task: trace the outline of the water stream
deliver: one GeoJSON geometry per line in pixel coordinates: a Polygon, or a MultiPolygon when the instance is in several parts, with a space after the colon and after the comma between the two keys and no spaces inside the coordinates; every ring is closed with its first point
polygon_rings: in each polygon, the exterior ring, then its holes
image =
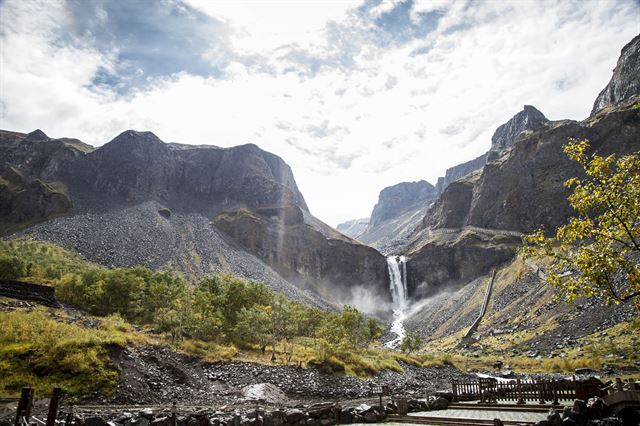
{"type": "Polygon", "coordinates": [[[403,256],[392,256],[387,256],[387,261],[390,280],[390,288],[392,297],[393,309],[393,321],[391,327],[391,332],[396,334],[396,338],[386,343],[384,345],[390,348],[395,348],[399,346],[404,338],[405,334],[404,321],[406,317],[408,306],[408,298],[406,270],[406,258],[403,256]]]}

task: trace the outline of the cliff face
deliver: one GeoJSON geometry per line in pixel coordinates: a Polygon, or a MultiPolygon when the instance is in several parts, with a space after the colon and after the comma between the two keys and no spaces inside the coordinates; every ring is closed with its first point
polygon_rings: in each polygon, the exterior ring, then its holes
{"type": "Polygon", "coordinates": [[[474,159],[447,169],[444,177],[439,177],[436,186],[436,191],[439,196],[451,183],[481,168],[486,164],[488,153],[486,153],[474,159]]]}
{"type": "MultiPolygon", "coordinates": [[[[343,301],[350,288],[362,285],[386,300],[389,296],[385,258],[374,250],[344,236],[312,216],[296,184],[290,168],[282,159],[251,144],[230,148],[166,144],[150,132],[126,131],[96,150],[80,150],[70,142],[48,139],[45,134],[25,135],[4,131],[0,145],[6,164],[28,179],[44,179],[61,184],[69,198],[69,205],[50,211],[26,202],[25,209],[37,213],[39,221],[65,212],[81,221],[93,217],[112,218],[111,212],[126,212],[131,218],[122,218],[121,226],[158,227],[175,216],[200,227],[200,217],[232,236],[219,242],[246,251],[284,276],[337,302],[343,301]],[[150,217],[148,202],[156,203],[165,216],[156,223],[150,217]],[[341,288],[340,296],[333,297],[328,288],[341,288]],[[247,212],[256,221],[246,221],[243,212],[247,212]]],[[[32,232],[50,236],[52,241],[77,245],[55,229],[57,225],[73,232],[73,221],[54,220],[32,232]]],[[[88,254],[102,252],[89,246],[124,237],[121,233],[107,230],[97,238],[87,235],[90,244],[81,236],[83,248],[88,254]]],[[[226,261],[209,259],[210,268],[200,259],[197,266],[184,268],[186,273],[200,273],[222,269],[226,261]]],[[[216,248],[206,247],[195,253],[197,258],[214,254],[216,248]]],[[[23,220],[22,226],[29,225],[26,219],[3,214],[0,222],[23,220]]],[[[145,253],[148,259],[159,255],[150,249],[145,253]]],[[[120,260],[114,264],[121,265],[126,255],[113,257],[120,260]]],[[[153,260],[145,261],[143,255],[143,264],[158,266],[153,260]]],[[[96,260],[105,259],[102,253],[96,260]]]]}
{"type": "Polygon", "coordinates": [[[0,158],[4,159],[0,165],[0,235],[17,230],[31,224],[37,223],[55,216],[67,213],[73,206],[66,187],[59,179],[60,172],[77,158],[92,150],[90,146],[73,139],[50,139],[39,129],[28,135],[0,130],[0,158]]]}
{"type": "MultiPolygon", "coordinates": [[[[354,291],[367,293],[368,297],[388,300],[389,285],[386,261],[375,249],[355,242],[336,232],[330,237],[306,223],[302,212],[294,206],[283,210],[271,209],[267,212],[262,210],[255,212],[244,210],[222,213],[215,218],[214,224],[237,242],[270,265],[286,279],[302,288],[315,292],[330,300],[354,303],[354,291]]],[[[383,310],[387,307],[381,306],[378,310],[383,310]]]]}
{"type": "Polygon", "coordinates": [[[428,182],[423,180],[416,182],[403,182],[393,186],[385,188],[380,192],[378,202],[374,207],[369,222],[370,226],[375,226],[387,220],[394,218],[418,205],[422,205],[432,200],[435,195],[435,187],[428,182]]]}
{"type": "Polygon", "coordinates": [[[538,130],[521,136],[519,142],[497,159],[486,164],[484,168],[471,178],[466,178],[449,187],[436,202],[425,218],[425,225],[430,228],[456,228],[465,226],[529,232],[539,227],[553,229],[565,222],[573,212],[567,201],[568,190],[563,185],[564,181],[573,176],[581,176],[580,166],[566,157],[562,150],[569,138],[588,139],[593,150],[602,155],[614,153],[619,155],[640,150],[640,118],[637,110],[631,104],[612,110],[596,119],[588,119],[582,122],[567,121],[548,123],[538,130]]]}
{"type": "Polygon", "coordinates": [[[602,155],[614,154],[619,155],[640,151],[640,113],[633,105],[625,105],[581,122],[568,121],[547,123],[543,128],[520,137],[517,143],[495,160],[489,162],[481,169],[449,185],[439,197],[425,216],[423,221],[402,249],[408,256],[409,290],[413,297],[433,293],[436,289],[460,285],[482,275],[513,257],[521,243],[518,234],[530,232],[541,227],[550,231],[565,223],[574,213],[567,201],[568,191],[563,184],[568,178],[582,175],[582,169],[564,154],[562,149],[570,137],[589,140],[593,150],[602,155]],[[470,232],[476,237],[459,237],[470,232]]]}
{"type": "Polygon", "coordinates": [[[366,229],[369,223],[369,218],[364,218],[360,219],[356,219],[344,222],[337,225],[337,230],[350,237],[357,239],[366,229]]]}
{"type": "Polygon", "coordinates": [[[29,224],[36,223],[67,212],[72,208],[71,201],[64,188],[52,183],[48,183],[39,179],[29,179],[12,167],[7,167],[0,175],[0,215],[3,219],[0,225],[0,234],[17,230],[29,224]]]}
{"type": "Polygon", "coordinates": [[[640,39],[639,35],[624,47],[611,81],[597,98],[592,117],[580,122],[569,120],[550,122],[535,108],[528,106],[495,131],[485,166],[447,185],[413,233],[405,239],[406,243],[399,251],[408,255],[409,290],[412,295],[430,294],[437,288],[461,285],[487,273],[513,256],[519,244],[519,235],[540,228],[552,230],[565,223],[574,213],[567,201],[568,191],[563,184],[569,177],[582,176],[582,169],[564,154],[563,149],[569,138],[589,139],[592,151],[602,155],[622,155],[640,151],[640,112],[637,107],[640,100],[640,65],[639,61],[640,39]]]}
{"type": "Polygon", "coordinates": [[[289,166],[278,157],[250,144],[231,148],[221,148],[210,146],[195,147],[184,145],[166,144],[149,132],[126,131],[100,148],[88,154],[74,165],[64,176],[73,195],[78,197],[78,210],[108,209],[115,205],[127,205],[153,199],[166,204],[172,209],[184,211],[197,211],[204,214],[213,215],[223,210],[243,207],[252,208],[281,204],[294,204],[307,211],[306,204],[297,187],[289,166]]]}
{"type": "Polygon", "coordinates": [[[413,246],[408,249],[407,254],[410,260],[407,264],[407,284],[410,296],[415,299],[420,299],[428,297],[447,289],[455,288],[470,282],[476,278],[485,274],[493,268],[513,258],[515,252],[521,244],[521,238],[496,232],[467,229],[460,232],[426,234],[413,246]]]}
{"type": "Polygon", "coordinates": [[[489,159],[495,158],[496,154],[515,144],[520,136],[523,132],[540,128],[549,121],[541,112],[534,107],[526,104],[523,109],[504,124],[498,127],[492,137],[492,143],[489,155],[489,159]]]}
{"type": "Polygon", "coordinates": [[[474,159],[447,169],[444,177],[439,178],[435,187],[424,181],[411,183],[405,182],[383,189],[380,194],[378,204],[374,207],[369,224],[365,231],[357,236],[358,240],[368,244],[386,254],[395,253],[405,249],[415,231],[425,227],[461,227],[466,223],[473,196],[474,185],[473,180],[478,178],[478,172],[491,160],[495,160],[525,135],[543,127],[548,121],[544,115],[534,107],[526,105],[522,110],[496,130],[492,138],[492,147],[488,152],[474,159]]]}
{"type": "Polygon", "coordinates": [[[378,202],[375,206],[368,224],[365,230],[356,236],[358,240],[373,247],[386,254],[393,253],[396,248],[404,244],[404,238],[412,232],[419,223],[426,210],[436,195],[435,187],[425,180],[415,182],[404,182],[384,189],[380,192],[378,202]]]}
{"type": "Polygon", "coordinates": [[[603,89],[595,100],[591,115],[593,115],[605,108],[617,105],[623,102],[627,101],[640,93],[640,35],[638,35],[622,48],[621,55],[613,72],[613,76],[607,86],[603,89]]]}

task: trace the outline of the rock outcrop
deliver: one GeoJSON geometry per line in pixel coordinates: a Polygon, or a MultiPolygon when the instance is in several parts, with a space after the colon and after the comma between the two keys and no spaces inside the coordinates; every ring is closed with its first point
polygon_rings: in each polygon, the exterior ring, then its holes
{"type": "Polygon", "coordinates": [[[534,107],[526,104],[523,109],[504,124],[498,127],[492,137],[492,142],[488,157],[489,160],[496,158],[502,151],[514,145],[523,132],[534,130],[540,128],[549,121],[541,112],[534,107]]]}
{"type": "Polygon", "coordinates": [[[494,161],[489,161],[481,171],[457,182],[445,190],[425,217],[424,226],[432,229],[471,226],[483,228],[529,232],[540,227],[551,230],[565,222],[573,213],[567,201],[568,191],[563,184],[568,178],[581,175],[582,171],[579,165],[568,158],[562,151],[569,138],[586,139],[590,141],[592,150],[602,155],[631,153],[640,150],[640,115],[632,103],[611,110],[605,115],[579,122],[571,121],[549,122],[537,130],[520,136],[520,141],[494,161]]]}
{"type": "Polygon", "coordinates": [[[407,263],[407,284],[410,296],[417,300],[431,296],[445,289],[455,288],[470,282],[476,278],[485,274],[492,268],[512,259],[517,249],[521,244],[521,240],[518,236],[485,230],[463,229],[461,231],[426,234],[405,252],[410,259],[407,263]]]}
{"type": "Polygon", "coordinates": [[[330,236],[307,223],[301,210],[296,207],[281,209],[258,210],[254,212],[245,209],[219,214],[214,221],[215,226],[223,231],[248,250],[274,268],[281,276],[300,287],[314,292],[329,300],[358,303],[357,296],[383,302],[376,310],[384,311],[389,290],[388,275],[386,262],[380,262],[380,258],[385,259],[375,249],[356,242],[336,231],[330,236]]]}
{"type": "Polygon", "coordinates": [[[439,177],[436,186],[436,191],[438,195],[440,194],[453,182],[464,177],[469,174],[481,168],[486,164],[488,153],[486,153],[474,159],[447,169],[444,177],[439,177]]]}
{"type": "Polygon", "coordinates": [[[432,200],[435,195],[435,187],[426,181],[422,180],[415,182],[403,182],[390,187],[385,188],[379,193],[378,203],[374,206],[369,223],[373,227],[385,221],[396,217],[407,211],[411,210],[417,205],[422,205],[432,200]]]}
{"type": "Polygon", "coordinates": [[[380,192],[378,201],[373,210],[367,228],[356,238],[362,242],[368,244],[386,254],[394,252],[395,248],[404,244],[404,238],[412,233],[436,195],[436,188],[425,180],[415,182],[404,182],[384,189],[380,192]]]}
{"type": "MultiPolygon", "coordinates": [[[[125,131],[99,149],[80,149],[79,141],[50,139],[40,131],[27,135],[11,132],[1,133],[0,151],[5,159],[4,168],[10,167],[28,180],[46,179],[60,184],[74,206],[42,213],[27,200],[25,209],[38,213],[38,221],[66,211],[69,217],[48,222],[26,232],[86,252],[90,260],[106,262],[111,258],[120,259],[113,266],[122,266],[128,257],[151,267],[168,266],[191,275],[228,270],[251,279],[264,279],[277,290],[285,289],[278,274],[256,274],[256,270],[267,265],[306,289],[311,289],[334,302],[349,302],[350,289],[364,288],[384,301],[390,299],[385,257],[374,250],[346,237],[312,216],[295,182],[291,169],[282,159],[251,144],[228,148],[166,144],[151,132],[125,131]],[[141,252],[127,242],[129,231],[139,229],[141,239],[154,234],[159,238],[157,253],[151,242],[141,252]],[[175,238],[199,239],[192,231],[199,228],[198,235],[207,234],[201,223],[213,229],[212,238],[220,244],[197,246],[179,243],[175,238]],[[243,249],[251,259],[244,259],[239,267],[225,265],[239,256],[228,254],[243,249]],[[75,238],[74,220],[79,224],[98,219],[75,238]],[[90,228],[98,226],[101,219],[110,220],[110,226],[101,230],[98,238],[90,228]],[[171,247],[181,247],[194,253],[189,256],[179,256],[171,247]],[[104,254],[104,247],[127,253],[104,254]],[[232,237],[228,237],[218,231],[217,224],[232,237]],[[167,252],[176,255],[172,260],[166,258],[167,252]],[[331,289],[340,289],[339,294],[333,294],[331,289]]],[[[2,214],[0,223],[18,219],[2,214]]]]}
{"type": "Polygon", "coordinates": [[[357,219],[351,220],[341,223],[337,225],[337,230],[350,237],[357,239],[366,229],[369,223],[369,218],[363,218],[361,219],[357,219]]]}
{"type": "Polygon", "coordinates": [[[6,233],[17,230],[29,224],[37,223],[55,216],[68,212],[72,208],[72,203],[63,186],[55,183],[49,183],[40,179],[27,178],[15,168],[8,166],[0,174],[0,217],[4,218],[0,224],[0,234],[6,233]]]}
{"type": "Polygon", "coordinates": [[[604,89],[600,93],[596,99],[591,114],[593,115],[608,107],[617,105],[633,98],[640,94],[640,35],[636,35],[628,44],[624,46],[610,81],[604,89]]]}
{"type": "Polygon", "coordinates": [[[124,132],[108,143],[79,160],[64,177],[68,183],[74,199],[78,198],[78,210],[110,209],[115,205],[129,205],[153,199],[174,210],[195,211],[212,216],[222,211],[244,207],[253,208],[275,205],[295,205],[308,211],[305,201],[297,187],[290,168],[282,159],[251,144],[228,148],[166,144],[150,132],[130,131],[124,132]]]}

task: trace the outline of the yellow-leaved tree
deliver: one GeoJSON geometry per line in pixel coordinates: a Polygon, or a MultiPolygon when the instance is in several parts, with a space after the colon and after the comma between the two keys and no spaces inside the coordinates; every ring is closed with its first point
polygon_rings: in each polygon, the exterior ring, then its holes
{"type": "Polygon", "coordinates": [[[639,152],[617,158],[613,155],[601,156],[589,152],[589,141],[570,139],[564,150],[568,157],[581,165],[585,173],[585,178],[571,178],[565,182],[565,186],[574,190],[567,199],[578,215],[571,218],[568,223],[558,228],[553,237],[547,237],[542,229],[523,237],[524,245],[521,253],[525,259],[537,256],[549,256],[553,262],[548,271],[548,282],[559,290],[559,297],[571,301],[581,297],[600,297],[610,303],[620,303],[634,299],[636,307],[640,308],[640,162],[639,152]]]}

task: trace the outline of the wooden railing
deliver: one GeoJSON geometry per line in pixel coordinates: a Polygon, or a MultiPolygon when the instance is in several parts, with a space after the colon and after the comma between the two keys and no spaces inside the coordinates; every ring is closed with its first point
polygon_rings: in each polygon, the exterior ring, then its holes
{"type": "Polygon", "coordinates": [[[600,382],[596,380],[585,380],[581,381],[571,380],[523,380],[517,379],[510,381],[500,381],[490,378],[480,378],[472,380],[454,380],[452,384],[454,401],[473,400],[478,400],[482,403],[496,403],[500,401],[512,401],[517,404],[524,404],[528,401],[535,401],[541,404],[549,403],[558,404],[560,400],[586,399],[591,396],[600,396],[600,382]]]}

